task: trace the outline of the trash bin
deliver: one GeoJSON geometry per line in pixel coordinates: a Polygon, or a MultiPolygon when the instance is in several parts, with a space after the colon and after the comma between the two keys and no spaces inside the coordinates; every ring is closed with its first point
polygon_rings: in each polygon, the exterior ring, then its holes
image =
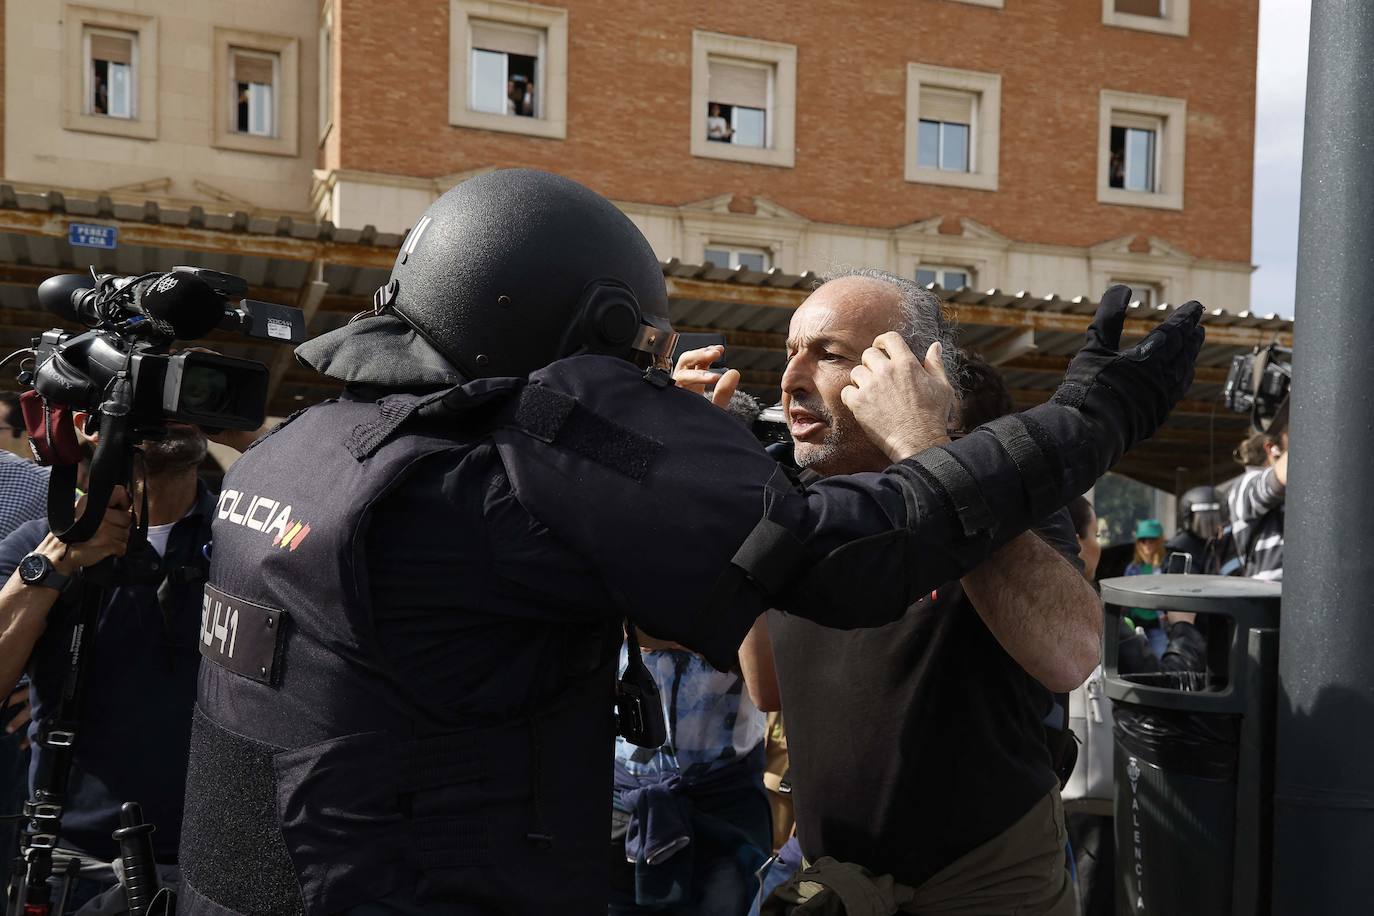
{"type": "Polygon", "coordinates": [[[1267,914],[1272,828],[1273,754],[1280,592],[1279,584],[1239,578],[1193,575],[1115,577],[1101,582],[1106,611],[1104,664],[1107,696],[1113,701],[1115,757],[1114,810],[1118,868],[1116,894],[1118,916],[1256,916],[1267,914]],[[1129,607],[1210,614],[1207,671],[1201,674],[1122,674],[1118,669],[1118,627],[1123,611],[1129,607]]]}

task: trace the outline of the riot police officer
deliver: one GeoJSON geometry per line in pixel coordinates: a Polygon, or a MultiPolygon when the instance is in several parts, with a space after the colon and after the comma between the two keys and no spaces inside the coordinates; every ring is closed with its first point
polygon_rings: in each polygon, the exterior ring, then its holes
{"type": "Polygon", "coordinates": [[[1212,486],[1200,486],[1188,489],[1178,501],[1178,531],[1165,543],[1166,557],[1176,553],[1184,553],[1191,558],[1191,571],[1195,573],[1210,573],[1213,558],[1210,554],[1211,548],[1225,523],[1220,496],[1212,486]]]}
{"type": "Polygon", "coordinates": [[[370,313],[297,349],[301,362],[348,384],[344,397],[300,412],[250,450],[227,474],[217,513],[180,860],[185,878],[182,913],[605,913],[614,668],[626,615],[655,636],[693,648],[724,669],[758,613],[772,605],[836,626],[874,625],[901,614],[914,595],[963,574],[996,547],[1091,485],[1128,447],[1151,434],[1188,386],[1202,337],[1196,302],[1180,309],[1131,351],[1117,352],[1128,295],[1111,290],[1053,401],[875,473],[798,487],[737,422],[659,370],[673,346],[665,284],[651,247],[626,216],[591,190],[549,173],[506,169],[466,181],[437,199],[408,235],[370,313]]]}

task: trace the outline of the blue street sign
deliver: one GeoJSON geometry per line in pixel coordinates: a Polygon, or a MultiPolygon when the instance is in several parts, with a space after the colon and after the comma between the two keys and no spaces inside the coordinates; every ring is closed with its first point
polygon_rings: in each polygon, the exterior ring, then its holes
{"type": "Polygon", "coordinates": [[[117,227],[93,224],[73,223],[69,225],[68,241],[73,246],[111,250],[117,248],[117,227]]]}

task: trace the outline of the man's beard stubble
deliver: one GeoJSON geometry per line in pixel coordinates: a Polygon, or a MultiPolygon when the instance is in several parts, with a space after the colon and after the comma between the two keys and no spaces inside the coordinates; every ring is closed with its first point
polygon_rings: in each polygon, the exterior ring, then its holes
{"type": "Polygon", "coordinates": [[[826,433],[821,443],[794,442],[794,463],[799,467],[809,469],[823,476],[882,470],[890,463],[872,444],[851,415],[837,415],[829,411],[818,396],[810,395],[805,397],[792,397],[792,404],[815,416],[826,424],[826,433]]]}

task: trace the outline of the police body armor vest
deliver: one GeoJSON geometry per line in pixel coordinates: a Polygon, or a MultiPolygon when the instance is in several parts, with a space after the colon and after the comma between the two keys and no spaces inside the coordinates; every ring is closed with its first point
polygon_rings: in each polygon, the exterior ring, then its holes
{"type": "Polygon", "coordinates": [[[520,504],[602,572],[623,606],[607,609],[608,621],[629,613],[653,634],[685,643],[725,666],[763,605],[758,590],[726,602],[708,600],[720,574],[763,512],[762,495],[778,470],[742,425],[695,394],[653,383],[626,362],[596,356],[563,360],[525,380],[483,380],[427,398],[400,394],[378,402],[334,401],[305,410],[245,454],[227,473],[220,501],[202,627],[202,664],[180,857],[185,880],[180,913],[333,913],[403,889],[436,912],[571,913],[604,913],[608,868],[606,834],[612,767],[614,651],[592,675],[567,685],[556,704],[527,719],[484,727],[455,727],[429,711],[382,658],[372,635],[363,550],[367,513],[426,456],[450,451],[455,459],[482,443],[495,442],[520,504]],[[450,415],[446,424],[414,421],[433,410],[450,415]]]}

